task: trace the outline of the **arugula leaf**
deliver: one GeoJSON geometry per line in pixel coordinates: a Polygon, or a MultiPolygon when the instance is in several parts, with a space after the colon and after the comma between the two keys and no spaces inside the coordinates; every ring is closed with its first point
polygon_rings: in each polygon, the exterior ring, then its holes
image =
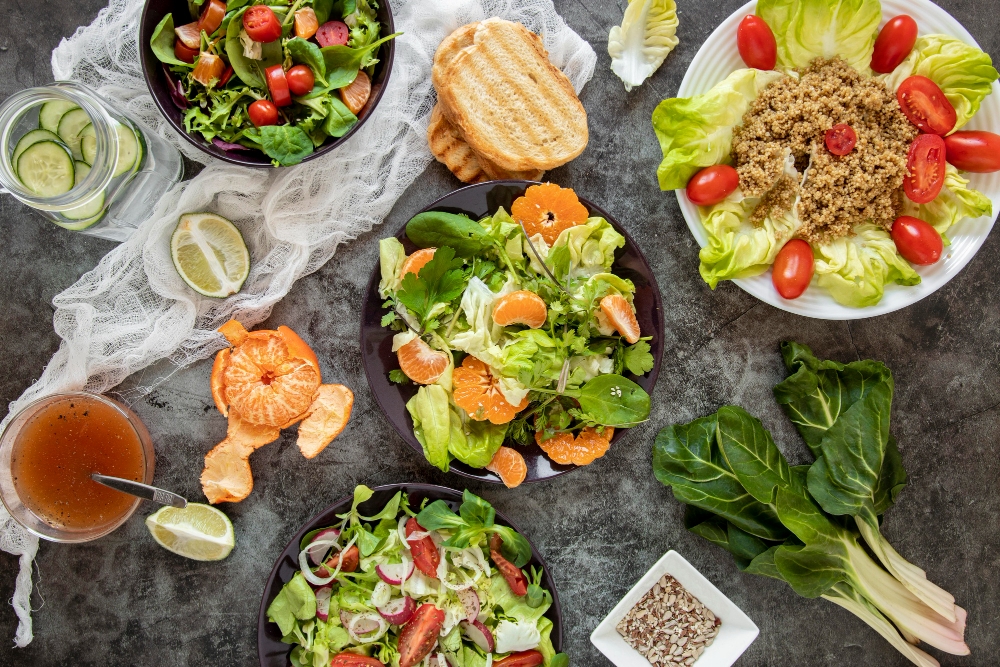
{"type": "Polygon", "coordinates": [[[299,163],[307,156],[313,153],[314,147],[312,140],[302,129],[292,126],[265,126],[260,128],[262,150],[276,163],[281,166],[290,166],[299,163]]]}
{"type": "Polygon", "coordinates": [[[419,275],[407,273],[401,283],[396,299],[412,311],[423,321],[436,303],[449,303],[460,296],[464,291],[467,281],[467,276],[461,269],[463,261],[455,258],[455,250],[446,246],[437,249],[432,259],[419,271],[419,275]]]}
{"type": "Polygon", "coordinates": [[[634,344],[624,349],[624,365],[633,375],[640,376],[652,370],[655,362],[653,356],[650,352],[650,344],[643,339],[634,344]]]}
{"type": "Polygon", "coordinates": [[[410,384],[411,382],[409,378],[405,374],[402,370],[398,369],[394,369],[389,372],[389,380],[394,383],[399,384],[410,384]]]}
{"type": "Polygon", "coordinates": [[[174,44],[175,40],[174,25],[172,14],[168,13],[155,28],[150,41],[150,45],[153,52],[157,59],[166,64],[179,66],[187,68],[193,68],[191,64],[182,61],[177,58],[174,53],[174,44]]]}
{"type": "Polygon", "coordinates": [[[417,215],[408,222],[406,228],[406,235],[413,243],[422,248],[433,247],[437,248],[446,246],[452,248],[459,257],[472,257],[482,252],[493,245],[492,239],[480,225],[466,216],[437,211],[429,211],[417,215]]]}
{"type": "Polygon", "coordinates": [[[304,64],[311,68],[317,80],[325,87],[328,85],[326,78],[326,64],[323,55],[318,46],[306,40],[299,37],[295,37],[287,42],[285,45],[289,55],[294,62],[304,64]]]}

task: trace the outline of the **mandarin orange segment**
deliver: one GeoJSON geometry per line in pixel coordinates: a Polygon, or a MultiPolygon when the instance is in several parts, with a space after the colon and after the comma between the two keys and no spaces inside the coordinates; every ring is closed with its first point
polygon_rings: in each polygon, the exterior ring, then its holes
{"type": "Polygon", "coordinates": [[[518,486],[525,480],[527,473],[527,467],[523,456],[517,451],[509,447],[501,446],[496,453],[486,468],[499,476],[507,488],[514,488],[518,486]]]}
{"type": "Polygon", "coordinates": [[[492,315],[494,322],[502,327],[514,324],[521,324],[533,329],[537,329],[544,325],[547,319],[547,306],[544,300],[536,294],[527,290],[519,290],[501,297],[495,302],[492,315]]]}
{"type": "Polygon", "coordinates": [[[512,406],[506,399],[500,389],[499,383],[485,363],[469,354],[463,361],[462,365],[454,370],[453,379],[454,390],[453,395],[455,403],[469,414],[472,419],[479,421],[489,420],[492,424],[504,424],[513,420],[517,413],[526,408],[529,402],[526,396],[519,406],[512,406]]]}
{"type": "Polygon", "coordinates": [[[248,461],[250,455],[257,449],[276,440],[280,434],[279,428],[256,425],[248,422],[235,410],[230,410],[226,438],[208,453],[205,458],[205,465],[200,480],[204,492],[210,503],[215,504],[223,502],[239,502],[249,495],[253,487],[252,473],[248,461]]]}
{"type": "Polygon", "coordinates": [[[573,463],[573,454],[574,438],[572,433],[565,432],[557,433],[547,440],[543,440],[544,431],[536,431],[535,436],[535,441],[547,456],[557,464],[568,465],[573,463]]]}
{"type": "Polygon", "coordinates": [[[610,447],[610,442],[615,430],[611,427],[605,427],[602,433],[598,433],[596,429],[591,427],[585,427],[574,440],[573,463],[580,466],[588,465],[605,454],[610,447]]]}
{"type": "Polygon", "coordinates": [[[248,336],[248,332],[240,322],[232,318],[217,330],[229,341],[230,345],[235,346],[240,344],[246,340],[248,336]]]}
{"type": "Polygon", "coordinates": [[[514,220],[522,224],[529,238],[539,233],[550,247],[565,229],[586,223],[589,215],[587,208],[580,202],[573,189],[563,188],[551,182],[527,188],[525,195],[517,199],[512,205],[511,214],[514,220]]]}
{"type": "Polygon", "coordinates": [[[401,271],[401,279],[409,273],[413,273],[419,275],[419,271],[429,262],[433,259],[436,248],[426,248],[416,251],[407,257],[403,264],[401,271]]]}
{"type": "Polygon", "coordinates": [[[633,308],[625,298],[619,295],[610,295],[603,297],[600,303],[601,310],[610,323],[625,339],[630,344],[635,344],[641,336],[639,325],[633,308]]]}
{"type": "Polygon", "coordinates": [[[213,400],[217,408],[223,416],[228,416],[228,405],[225,398],[224,372],[229,362],[231,355],[231,348],[225,348],[218,353],[213,364],[210,381],[213,400]]]}
{"type": "Polygon", "coordinates": [[[298,429],[298,447],[305,458],[310,459],[317,455],[344,430],[349,420],[354,400],[353,392],[344,385],[321,385],[313,402],[298,429]]]}
{"type": "Polygon", "coordinates": [[[366,72],[362,71],[358,72],[357,76],[353,82],[339,91],[341,99],[351,112],[356,115],[362,110],[370,97],[371,89],[371,82],[366,72]]]}
{"type": "Polygon", "coordinates": [[[400,368],[409,379],[419,384],[429,385],[435,383],[447,369],[451,359],[447,353],[432,348],[418,336],[399,348],[397,354],[400,368]]]}

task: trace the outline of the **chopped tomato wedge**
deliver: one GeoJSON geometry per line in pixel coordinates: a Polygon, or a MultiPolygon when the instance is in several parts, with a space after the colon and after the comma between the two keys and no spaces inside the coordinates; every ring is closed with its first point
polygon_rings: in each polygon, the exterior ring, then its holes
{"type": "Polygon", "coordinates": [[[331,661],[330,667],[385,667],[383,663],[375,658],[354,653],[348,652],[343,652],[334,656],[331,661]]]}
{"type": "Polygon", "coordinates": [[[510,654],[502,660],[494,662],[494,667],[537,667],[544,664],[544,656],[538,650],[530,650],[510,654]]]}
{"type": "Polygon", "coordinates": [[[204,30],[208,35],[212,35],[221,25],[226,13],[226,3],[219,0],[210,0],[205,5],[199,17],[198,24],[199,30],[204,30]]]}
{"type": "Polygon", "coordinates": [[[423,604],[416,611],[400,632],[398,643],[399,661],[399,667],[413,667],[421,662],[436,646],[445,621],[445,613],[432,604],[423,604]]]}
{"type": "Polygon", "coordinates": [[[334,555],[316,570],[316,575],[322,578],[329,577],[337,568],[340,563],[340,571],[349,573],[357,571],[360,561],[360,554],[359,550],[356,546],[352,545],[350,547],[334,555]]]}
{"type": "Polygon", "coordinates": [[[903,81],[897,92],[897,98],[901,109],[908,119],[923,132],[944,136],[953,130],[957,122],[957,115],[953,106],[939,86],[929,78],[921,76],[912,76],[903,81]]]}
{"type": "Polygon", "coordinates": [[[296,11],[294,21],[294,28],[296,36],[305,39],[309,39],[315,35],[319,27],[318,20],[314,10],[310,7],[305,7],[296,11]]]}
{"type": "Polygon", "coordinates": [[[174,45],[174,53],[177,58],[182,61],[193,65],[195,59],[199,54],[198,48],[188,48],[180,39],[176,39],[174,45]]]}
{"type": "Polygon", "coordinates": [[[226,67],[225,63],[222,58],[210,53],[204,52],[199,56],[195,67],[190,77],[207,87],[214,82],[217,83],[221,78],[226,67]]]}
{"type": "MultiPolygon", "coordinates": [[[[428,535],[418,540],[408,541],[415,565],[420,572],[429,577],[436,578],[438,567],[440,563],[440,555],[433,541],[428,535]]],[[[407,536],[420,532],[427,532],[417,521],[415,517],[411,517],[405,525],[405,532],[407,536]]]]}
{"type": "Polygon", "coordinates": [[[265,77],[272,100],[276,106],[281,107],[290,105],[292,101],[287,80],[281,64],[277,64],[269,67],[265,70],[265,77]]]}
{"type": "Polygon", "coordinates": [[[200,36],[201,32],[198,26],[198,22],[193,22],[175,28],[175,35],[179,41],[183,43],[188,49],[199,50],[201,45],[200,36]]]}
{"type": "Polygon", "coordinates": [[[907,169],[908,173],[904,180],[904,192],[909,199],[918,204],[927,204],[936,198],[942,189],[946,172],[946,143],[941,137],[934,134],[922,134],[915,139],[911,146],[908,157],[907,169]]]}
{"type": "Polygon", "coordinates": [[[518,596],[523,596],[527,594],[527,588],[528,584],[527,579],[521,570],[503,556],[501,552],[503,544],[503,541],[499,534],[494,533],[489,540],[490,556],[501,573],[507,582],[513,593],[518,596]]]}
{"type": "Polygon", "coordinates": [[[315,36],[318,43],[323,47],[340,45],[342,46],[347,44],[349,39],[349,29],[347,25],[340,21],[328,21],[318,28],[315,36]]]}
{"type": "Polygon", "coordinates": [[[242,18],[244,29],[249,37],[255,41],[265,43],[273,42],[282,36],[282,27],[273,10],[265,5],[254,5],[247,9],[242,18]]]}

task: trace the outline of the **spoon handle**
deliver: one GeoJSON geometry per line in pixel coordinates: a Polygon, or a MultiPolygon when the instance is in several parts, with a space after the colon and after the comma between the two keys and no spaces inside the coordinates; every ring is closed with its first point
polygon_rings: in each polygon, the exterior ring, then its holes
{"type": "Polygon", "coordinates": [[[92,473],[91,477],[93,481],[119,491],[164,505],[168,505],[179,508],[184,508],[187,504],[186,499],[179,495],[162,489],[126,479],[102,475],[98,473],[92,473]]]}

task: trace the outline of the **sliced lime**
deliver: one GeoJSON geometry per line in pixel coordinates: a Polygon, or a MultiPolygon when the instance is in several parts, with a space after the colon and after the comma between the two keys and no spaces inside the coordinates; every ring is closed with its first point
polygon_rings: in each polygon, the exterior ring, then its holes
{"type": "Polygon", "coordinates": [[[225,218],[212,213],[193,213],[182,215],[171,239],[171,254],[174,265],[180,276],[192,289],[205,296],[222,298],[238,292],[249,274],[250,256],[242,236],[236,226],[225,218]]]}
{"type": "Polygon", "coordinates": [[[166,506],[146,518],[145,523],[155,541],[161,546],[174,553],[187,558],[203,561],[218,561],[227,557],[235,545],[234,530],[231,522],[226,515],[216,508],[200,503],[189,503],[184,509],[166,506]]]}

